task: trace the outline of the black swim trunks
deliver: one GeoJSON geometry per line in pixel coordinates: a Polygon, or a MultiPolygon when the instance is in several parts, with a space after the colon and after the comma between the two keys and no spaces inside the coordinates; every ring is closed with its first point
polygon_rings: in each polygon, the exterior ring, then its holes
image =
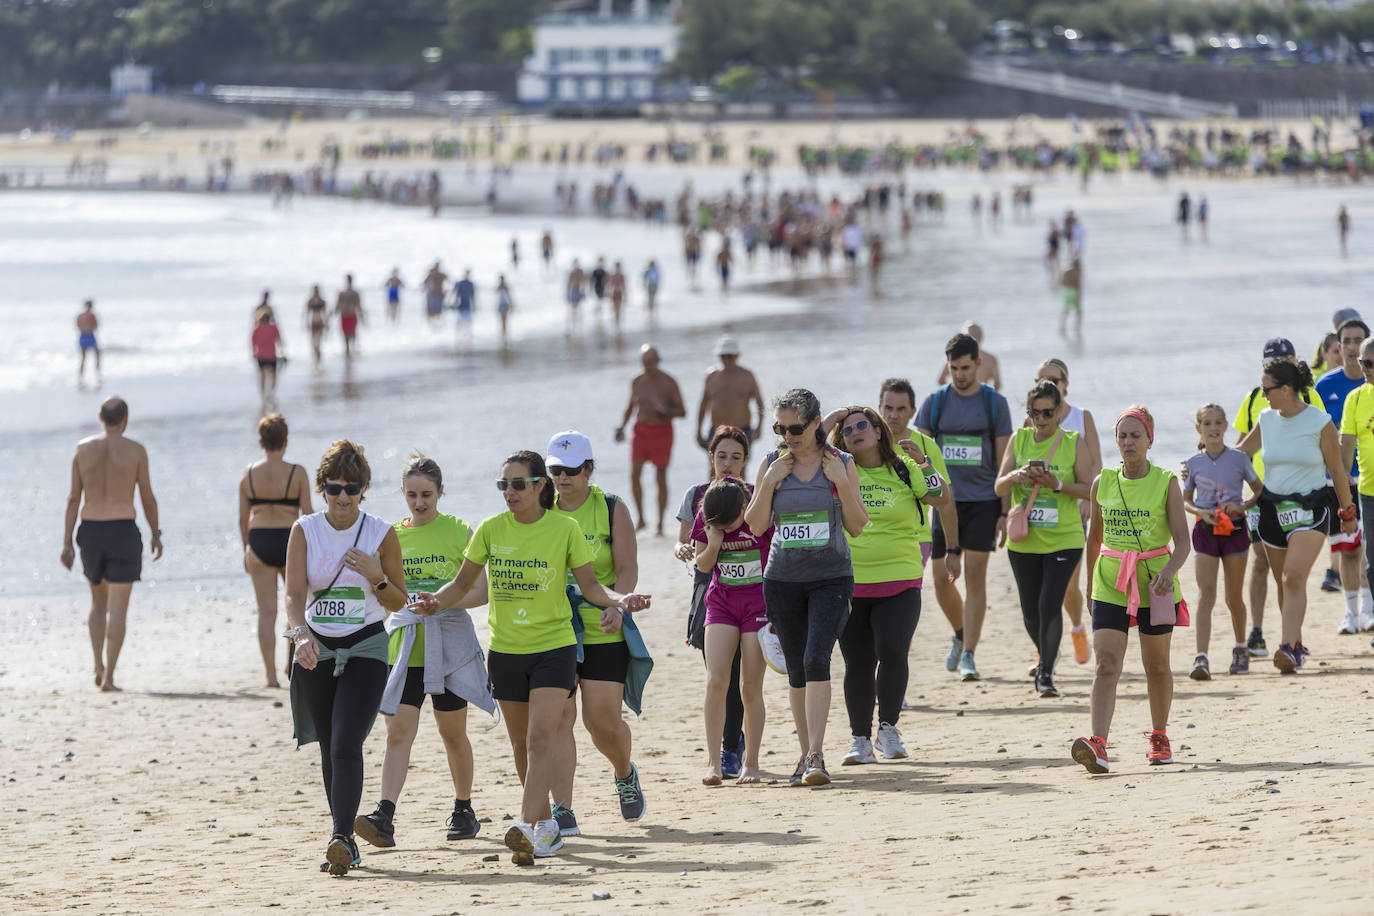
{"type": "Polygon", "coordinates": [[[84,574],[93,585],[103,582],[130,583],[138,581],[141,575],[142,545],[141,534],[133,519],[100,521],[81,521],[74,539],[80,552],[84,574]]]}

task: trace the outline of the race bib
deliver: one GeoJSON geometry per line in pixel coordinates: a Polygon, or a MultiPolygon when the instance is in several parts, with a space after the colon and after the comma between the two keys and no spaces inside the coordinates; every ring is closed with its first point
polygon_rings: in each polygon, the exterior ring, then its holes
{"type": "Polygon", "coordinates": [[[937,470],[932,469],[929,473],[925,474],[924,478],[930,498],[939,498],[943,492],[943,479],[937,470]]]}
{"type": "Polygon", "coordinates": [[[945,435],[941,446],[943,455],[947,464],[955,466],[981,466],[983,462],[982,436],[945,435]]]}
{"type": "Polygon", "coordinates": [[[433,594],[439,591],[443,586],[447,584],[448,580],[433,578],[418,578],[406,577],[406,584],[408,595],[408,603],[413,603],[418,600],[418,594],[424,592],[433,594]]]}
{"type": "Polygon", "coordinates": [[[763,568],[759,549],[758,550],[721,551],[718,558],[719,583],[730,586],[741,586],[761,583],[763,578],[763,568]]]}
{"type": "Polygon", "coordinates": [[[1276,504],[1276,513],[1281,530],[1287,533],[1303,527],[1310,527],[1314,520],[1313,510],[1305,508],[1293,501],[1284,501],[1276,504]]]}
{"type": "Polygon", "coordinates": [[[314,593],[314,601],[310,608],[310,621],[319,624],[337,624],[348,625],[365,623],[365,597],[363,588],[355,586],[336,586],[327,590],[321,590],[314,593]]]}
{"type": "Polygon", "coordinates": [[[1059,524],[1059,509],[1058,502],[1053,496],[1042,496],[1037,498],[1035,502],[1030,508],[1028,514],[1028,522],[1030,528],[1057,528],[1059,524]]]}
{"type": "Polygon", "coordinates": [[[1252,534],[1257,533],[1259,524],[1260,514],[1260,509],[1256,506],[1247,510],[1246,515],[1247,529],[1252,534]]]}
{"type": "Polygon", "coordinates": [[[783,549],[826,547],[830,537],[828,511],[819,511],[784,513],[780,515],[776,535],[783,549]]]}

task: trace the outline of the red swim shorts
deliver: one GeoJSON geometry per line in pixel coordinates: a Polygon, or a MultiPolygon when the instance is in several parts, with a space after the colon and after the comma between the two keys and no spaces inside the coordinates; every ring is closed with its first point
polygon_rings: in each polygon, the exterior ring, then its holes
{"type": "Polygon", "coordinates": [[[355,315],[342,315],[340,319],[341,328],[344,335],[350,338],[355,336],[359,318],[355,315]]]}
{"type": "Polygon", "coordinates": [[[657,467],[664,468],[668,467],[673,441],[673,429],[671,423],[659,424],[636,423],[632,430],[631,443],[631,461],[636,464],[651,463],[657,467]]]}

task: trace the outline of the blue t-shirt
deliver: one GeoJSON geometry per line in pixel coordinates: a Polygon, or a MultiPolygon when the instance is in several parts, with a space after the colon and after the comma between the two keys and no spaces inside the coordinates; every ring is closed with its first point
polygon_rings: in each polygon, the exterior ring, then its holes
{"type": "MultiPolygon", "coordinates": [[[[1314,387],[1333,423],[1339,430],[1345,400],[1350,393],[1365,383],[1362,375],[1352,380],[1346,374],[1343,367],[1337,367],[1323,375],[1316,383],[1314,387]]],[[[1352,476],[1358,477],[1358,461],[1351,469],[1352,476]]]]}
{"type": "Polygon", "coordinates": [[[457,306],[460,310],[467,311],[472,309],[475,293],[475,287],[472,281],[464,279],[455,284],[455,293],[457,302],[457,306]]]}

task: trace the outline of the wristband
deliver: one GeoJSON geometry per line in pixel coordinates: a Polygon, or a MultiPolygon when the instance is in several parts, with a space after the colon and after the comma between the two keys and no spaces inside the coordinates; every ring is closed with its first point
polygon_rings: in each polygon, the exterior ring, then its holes
{"type": "Polygon", "coordinates": [[[1358,517],[1356,505],[1352,502],[1350,505],[1339,510],[1338,514],[1341,520],[1346,521],[1354,520],[1358,517]]]}
{"type": "Polygon", "coordinates": [[[962,552],[962,548],[959,546],[948,547],[948,546],[944,549],[947,555],[959,556],[962,552]]]}

